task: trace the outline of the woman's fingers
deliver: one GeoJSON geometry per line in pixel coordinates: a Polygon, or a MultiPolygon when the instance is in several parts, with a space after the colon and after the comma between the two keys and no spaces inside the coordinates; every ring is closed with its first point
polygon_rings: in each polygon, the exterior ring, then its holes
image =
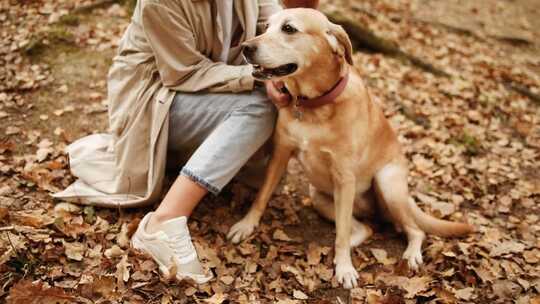
{"type": "Polygon", "coordinates": [[[290,8],[303,7],[317,9],[319,2],[319,0],[283,0],[283,3],[286,8],[290,8]]]}
{"type": "Polygon", "coordinates": [[[282,93],[279,88],[283,86],[282,82],[275,83],[271,81],[265,81],[265,83],[267,94],[270,99],[278,108],[287,106],[289,103],[291,99],[290,95],[285,93],[282,93]]]}

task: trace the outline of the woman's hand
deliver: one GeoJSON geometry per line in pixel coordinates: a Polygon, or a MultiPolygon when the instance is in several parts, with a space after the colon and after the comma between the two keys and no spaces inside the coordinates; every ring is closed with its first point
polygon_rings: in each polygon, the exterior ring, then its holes
{"type": "Polygon", "coordinates": [[[286,8],[292,8],[301,7],[317,9],[319,2],[319,0],[283,0],[283,3],[286,8]]]}
{"type": "Polygon", "coordinates": [[[284,86],[283,82],[274,82],[270,80],[268,80],[264,82],[267,94],[267,95],[272,102],[278,109],[284,107],[285,107],[289,104],[291,100],[291,96],[289,94],[281,92],[281,88],[284,86]]]}

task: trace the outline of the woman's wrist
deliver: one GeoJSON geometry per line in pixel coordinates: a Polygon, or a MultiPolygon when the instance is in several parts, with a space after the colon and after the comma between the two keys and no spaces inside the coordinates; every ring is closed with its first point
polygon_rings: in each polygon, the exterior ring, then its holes
{"type": "Polygon", "coordinates": [[[265,87],[265,83],[262,81],[255,79],[254,80],[254,89],[263,88],[265,87]]]}

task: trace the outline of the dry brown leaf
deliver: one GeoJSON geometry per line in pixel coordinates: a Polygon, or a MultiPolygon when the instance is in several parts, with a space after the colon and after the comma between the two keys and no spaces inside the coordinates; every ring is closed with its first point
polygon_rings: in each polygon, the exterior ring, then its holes
{"type": "Polygon", "coordinates": [[[309,265],[316,265],[320,263],[323,255],[327,255],[330,252],[331,248],[329,247],[324,247],[320,246],[315,243],[311,243],[308,245],[307,254],[307,260],[309,265]]]}
{"type": "Polygon", "coordinates": [[[118,245],[114,245],[110,248],[105,250],[104,254],[107,258],[111,259],[112,258],[118,257],[124,254],[124,250],[122,250],[118,245]]]}
{"type": "Polygon", "coordinates": [[[114,276],[100,276],[94,278],[92,283],[88,285],[90,285],[92,291],[100,295],[104,298],[109,299],[116,299],[116,286],[117,288],[116,280],[114,276]]]}
{"type": "Polygon", "coordinates": [[[513,240],[509,241],[504,241],[500,243],[493,246],[490,252],[490,256],[492,257],[496,257],[507,254],[512,253],[521,253],[525,249],[525,245],[517,241],[513,240]]]}
{"type": "Polygon", "coordinates": [[[517,284],[509,280],[499,280],[493,283],[493,293],[500,298],[515,298],[516,295],[520,292],[521,292],[521,287],[517,284]]]}
{"type": "Polygon", "coordinates": [[[276,229],[273,234],[273,239],[281,241],[285,241],[287,242],[292,240],[284,231],[280,229],[276,229]]]}
{"type": "Polygon", "coordinates": [[[234,281],[234,277],[227,275],[225,276],[220,277],[220,281],[227,285],[231,285],[234,281]]]}
{"type": "Polygon", "coordinates": [[[540,262],[540,250],[538,249],[535,249],[531,250],[523,252],[523,256],[526,262],[530,264],[535,264],[540,262]]]}
{"type": "Polygon", "coordinates": [[[27,212],[22,212],[22,211],[10,213],[10,217],[14,222],[25,226],[29,226],[37,228],[41,228],[54,222],[54,219],[47,214],[43,214],[41,210],[34,210],[27,212]]]}
{"type": "Polygon", "coordinates": [[[474,299],[475,297],[474,292],[474,288],[470,287],[465,288],[454,291],[456,292],[454,293],[457,298],[468,301],[474,299]]]}
{"type": "Polygon", "coordinates": [[[530,304],[540,304],[540,295],[535,297],[534,297],[530,299],[530,304]]]}
{"type": "Polygon", "coordinates": [[[116,278],[118,286],[120,289],[124,289],[125,285],[124,283],[128,281],[130,277],[130,269],[132,266],[128,261],[128,256],[124,255],[121,259],[116,266],[116,278]]]}
{"type": "Polygon", "coordinates": [[[300,290],[295,289],[294,291],[293,289],[293,296],[295,299],[302,300],[307,300],[309,298],[305,293],[300,290]]]}
{"type": "Polygon", "coordinates": [[[371,252],[378,262],[384,265],[392,265],[396,263],[397,261],[397,259],[393,258],[388,258],[386,250],[383,249],[371,248],[370,249],[371,252]]]}
{"type": "Polygon", "coordinates": [[[83,256],[86,250],[86,245],[83,243],[78,242],[74,242],[70,243],[70,242],[63,241],[63,243],[65,250],[65,254],[67,258],[73,260],[77,261],[81,261],[83,260],[83,256]]]}
{"type": "Polygon", "coordinates": [[[189,297],[190,296],[194,295],[197,291],[197,289],[193,287],[189,286],[191,287],[186,288],[184,291],[185,295],[189,297]]]}
{"type": "Polygon", "coordinates": [[[4,220],[3,219],[8,217],[9,213],[9,209],[4,207],[0,207],[0,221],[4,220]]]}
{"type": "Polygon", "coordinates": [[[19,134],[21,131],[21,129],[17,127],[12,126],[8,126],[6,129],[5,134],[8,135],[12,135],[19,134]]]}
{"type": "Polygon", "coordinates": [[[74,297],[66,293],[63,289],[55,287],[47,287],[44,283],[40,281],[36,283],[26,280],[21,280],[10,288],[8,297],[6,298],[8,304],[64,304],[72,303],[75,299],[74,297]]]}
{"type": "Polygon", "coordinates": [[[73,214],[79,214],[81,210],[82,209],[78,206],[71,203],[62,202],[55,205],[54,210],[56,216],[60,216],[64,217],[65,216],[69,216],[73,214]]]}
{"type": "Polygon", "coordinates": [[[128,247],[129,247],[130,242],[130,238],[128,236],[128,225],[127,223],[123,223],[121,227],[120,231],[116,237],[117,243],[121,248],[125,249],[128,247]]]}
{"type": "Polygon", "coordinates": [[[220,304],[227,300],[227,295],[226,295],[222,293],[216,293],[211,297],[209,298],[204,300],[204,302],[212,304],[220,304]]]}

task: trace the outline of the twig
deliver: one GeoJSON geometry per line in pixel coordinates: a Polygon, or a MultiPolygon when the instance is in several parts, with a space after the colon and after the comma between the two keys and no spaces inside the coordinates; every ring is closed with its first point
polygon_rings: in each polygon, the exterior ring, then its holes
{"type": "Polygon", "coordinates": [[[402,61],[407,62],[435,75],[439,76],[450,77],[450,75],[444,71],[436,67],[432,64],[421,59],[400,49],[396,42],[377,36],[374,32],[348,17],[334,10],[327,10],[322,10],[332,22],[342,25],[355,45],[358,47],[364,48],[396,58],[402,61]]]}
{"type": "Polygon", "coordinates": [[[511,81],[507,80],[503,81],[504,86],[508,88],[527,97],[537,104],[540,105],[540,95],[532,92],[526,87],[525,86],[511,81]]]}
{"type": "Polygon", "coordinates": [[[515,45],[534,45],[535,42],[526,38],[521,37],[507,36],[500,36],[492,35],[485,33],[477,32],[470,29],[464,28],[457,26],[437,21],[434,21],[421,18],[411,18],[410,20],[414,22],[432,25],[433,26],[439,27],[444,29],[458,34],[462,34],[473,37],[477,39],[482,41],[486,41],[486,38],[490,38],[515,45]]]}
{"type": "Polygon", "coordinates": [[[4,227],[0,227],[0,232],[3,231],[10,231],[15,229],[14,226],[6,226],[4,227]]]}
{"type": "Polygon", "coordinates": [[[13,250],[17,256],[18,257],[20,258],[19,252],[18,251],[13,244],[10,237],[9,232],[10,231],[6,231],[6,234],[10,245],[13,250]]]}

